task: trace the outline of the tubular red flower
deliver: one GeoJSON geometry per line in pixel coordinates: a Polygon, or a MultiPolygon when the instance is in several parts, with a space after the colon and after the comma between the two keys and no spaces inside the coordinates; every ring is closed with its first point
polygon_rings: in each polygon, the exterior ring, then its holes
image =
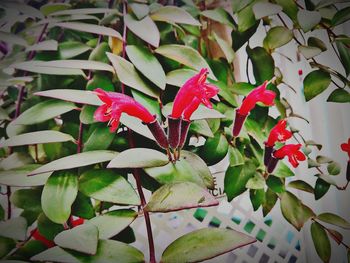
{"type": "Polygon", "coordinates": [[[350,137],[348,140],[348,143],[345,143],[341,144],[341,147],[342,151],[347,152],[347,153],[349,157],[349,161],[350,159],[350,137]]]}
{"type": "Polygon", "coordinates": [[[94,114],[94,118],[98,121],[105,122],[109,121],[110,131],[112,132],[116,131],[119,125],[120,118],[122,113],[139,118],[143,123],[149,123],[155,120],[155,117],[142,105],[129,96],[120,93],[112,92],[107,92],[99,88],[95,90],[97,96],[105,103],[96,110],[94,114]]]}
{"type": "Polygon", "coordinates": [[[286,120],[280,120],[271,130],[267,141],[265,145],[270,147],[274,146],[277,141],[282,142],[284,142],[292,136],[292,132],[286,130],[286,124],[287,124],[286,120]]]}
{"type": "Polygon", "coordinates": [[[262,85],[256,88],[248,94],[244,100],[243,101],[241,107],[236,111],[238,111],[240,115],[248,115],[250,111],[254,108],[257,102],[261,102],[267,106],[271,106],[274,104],[274,100],[276,95],[274,91],[266,90],[266,87],[269,81],[265,81],[262,85]]]}
{"type": "Polygon", "coordinates": [[[303,161],[307,159],[306,158],[304,154],[300,151],[301,145],[302,144],[290,144],[282,146],[280,149],[279,149],[274,152],[273,154],[275,158],[283,159],[286,155],[287,156],[289,161],[292,165],[293,167],[297,167],[299,164],[298,160],[299,161],[303,161]]]}
{"type": "MultiPolygon", "coordinates": [[[[187,80],[185,84],[181,87],[176,96],[174,102],[171,117],[176,118],[180,118],[183,114],[186,109],[192,102],[196,98],[208,108],[213,108],[209,100],[209,99],[215,96],[219,91],[217,87],[209,83],[205,83],[208,73],[208,69],[202,68],[199,73],[187,80]]],[[[197,107],[198,109],[199,103],[197,107]]]]}

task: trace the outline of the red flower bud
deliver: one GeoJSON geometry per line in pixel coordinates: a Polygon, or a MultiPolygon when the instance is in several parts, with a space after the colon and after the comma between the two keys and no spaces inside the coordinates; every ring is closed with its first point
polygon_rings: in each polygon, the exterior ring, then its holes
{"type": "Polygon", "coordinates": [[[112,132],[116,131],[119,125],[120,118],[122,113],[126,113],[127,114],[138,118],[145,123],[149,123],[154,121],[155,117],[142,105],[130,97],[121,93],[111,92],[107,92],[99,88],[95,90],[97,96],[105,103],[97,109],[94,114],[94,117],[97,121],[106,122],[111,126],[110,131],[112,132]]]}
{"type": "MultiPolygon", "coordinates": [[[[217,87],[211,84],[205,82],[208,74],[208,70],[203,68],[199,73],[189,79],[185,83],[180,89],[177,94],[175,98],[171,115],[174,118],[180,118],[184,113],[186,109],[192,102],[196,97],[200,102],[197,107],[198,109],[199,104],[202,103],[209,108],[213,108],[209,100],[209,99],[215,96],[219,91],[217,87]]],[[[196,108],[192,106],[193,112],[196,108]]],[[[198,103],[196,101],[195,105],[198,103]]]]}
{"type": "Polygon", "coordinates": [[[299,161],[303,161],[307,159],[306,158],[304,154],[300,151],[301,145],[302,144],[289,144],[283,146],[279,149],[274,152],[273,155],[275,158],[282,159],[286,156],[288,156],[288,159],[290,163],[291,163],[293,167],[297,167],[299,164],[298,160],[299,161]]]}
{"type": "Polygon", "coordinates": [[[274,146],[277,141],[282,142],[284,142],[292,136],[292,132],[286,130],[286,124],[287,124],[286,120],[280,120],[271,130],[267,141],[266,144],[268,146],[274,146]]]}
{"type": "Polygon", "coordinates": [[[342,151],[347,152],[347,153],[349,157],[349,161],[350,159],[350,137],[348,140],[348,143],[345,143],[341,144],[341,147],[342,151]]]}
{"type": "Polygon", "coordinates": [[[274,104],[274,100],[276,95],[274,91],[266,90],[266,87],[269,81],[265,81],[262,85],[256,88],[248,94],[244,100],[243,101],[241,106],[238,110],[239,114],[244,115],[248,115],[250,111],[254,108],[257,102],[261,102],[267,106],[271,106],[274,104]]]}
{"type": "Polygon", "coordinates": [[[155,119],[155,120],[151,122],[146,124],[156,140],[159,146],[165,149],[169,148],[169,145],[168,140],[165,134],[164,130],[161,126],[156,118],[155,119]]]}

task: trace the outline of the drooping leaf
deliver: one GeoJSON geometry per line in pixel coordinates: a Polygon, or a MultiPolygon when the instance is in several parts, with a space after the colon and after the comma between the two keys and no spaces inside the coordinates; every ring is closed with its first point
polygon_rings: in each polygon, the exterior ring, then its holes
{"type": "Polygon", "coordinates": [[[310,11],[301,9],[298,11],[297,18],[299,23],[304,32],[307,32],[314,28],[321,20],[321,14],[317,11],[310,11]]]}
{"type": "Polygon", "coordinates": [[[164,154],[158,151],[152,149],[144,148],[133,148],[122,152],[115,157],[108,165],[108,168],[144,168],[157,167],[166,165],[169,161],[168,157],[164,154]],[[137,159],[133,158],[137,155],[137,159]]]}
{"type": "Polygon", "coordinates": [[[0,236],[9,238],[22,241],[25,240],[26,236],[27,226],[27,222],[25,218],[21,217],[17,217],[4,221],[0,221],[0,236]]]}
{"type": "Polygon", "coordinates": [[[57,23],[54,25],[61,27],[74,30],[92,33],[94,34],[103,35],[114,37],[121,39],[122,39],[122,37],[119,32],[113,29],[113,28],[97,25],[85,23],[75,22],[65,22],[61,23],[57,23]]]}
{"type": "Polygon", "coordinates": [[[0,142],[0,147],[10,147],[24,145],[38,144],[49,143],[57,142],[74,141],[74,139],[71,135],[60,132],[58,131],[49,130],[45,131],[39,131],[28,133],[23,134],[11,137],[1,143],[0,142]]]}
{"type": "Polygon", "coordinates": [[[192,17],[185,9],[174,6],[163,6],[151,13],[150,17],[155,21],[161,21],[170,23],[189,24],[187,25],[199,26],[202,24],[201,23],[192,17]]]}
{"type": "Polygon", "coordinates": [[[273,4],[268,2],[257,2],[257,3],[253,5],[253,11],[256,19],[260,19],[264,17],[274,15],[279,13],[282,11],[282,7],[281,6],[277,4],[273,4]]]}
{"type": "Polygon", "coordinates": [[[307,220],[311,217],[315,215],[311,209],[305,205],[293,194],[287,191],[280,195],[281,199],[280,200],[281,210],[283,215],[289,223],[291,223],[299,232],[307,220]]]}
{"type": "Polygon", "coordinates": [[[80,176],[79,181],[79,191],[88,196],[98,200],[120,204],[138,205],[140,204],[140,200],[132,186],[125,178],[111,170],[101,169],[93,169],[87,171],[80,176]]]}
{"type": "Polygon", "coordinates": [[[208,192],[203,188],[200,187],[196,184],[189,182],[183,182],[179,183],[174,183],[166,184],[161,187],[153,193],[149,201],[144,209],[151,212],[168,212],[198,207],[204,207],[217,205],[218,201],[208,192]]]}
{"type": "Polygon", "coordinates": [[[350,73],[350,53],[349,46],[345,45],[345,44],[338,40],[335,41],[338,50],[341,62],[345,70],[347,77],[350,73]]]}
{"type": "Polygon", "coordinates": [[[146,42],[150,44],[155,47],[158,47],[159,45],[160,38],[160,34],[158,29],[156,25],[150,17],[151,16],[146,16],[141,20],[138,21],[129,14],[128,14],[124,17],[124,21],[129,30],[146,42]]]}
{"type": "Polygon", "coordinates": [[[126,52],[130,60],[137,69],[147,78],[163,90],[165,89],[166,79],[164,71],[161,65],[153,54],[149,50],[145,48],[132,45],[128,45],[126,48],[126,52]]]}
{"type": "Polygon", "coordinates": [[[165,250],[162,255],[161,262],[167,263],[174,262],[197,262],[212,258],[248,244],[255,242],[255,239],[235,230],[218,228],[204,228],[189,233],[180,237],[170,244],[165,250]]]}
{"type": "Polygon", "coordinates": [[[76,108],[74,104],[69,102],[56,100],[48,100],[37,104],[24,112],[15,120],[15,124],[24,125],[30,125],[43,122],[70,111],[76,108]]]}
{"type": "Polygon", "coordinates": [[[301,180],[297,180],[290,182],[288,185],[288,187],[290,187],[307,192],[312,193],[310,194],[314,194],[314,190],[312,186],[306,182],[301,180]]]}
{"type": "Polygon", "coordinates": [[[92,255],[96,255],[97,249],[99,234],[97,227],[92,224],[86,223],[65,231],[63,231],[56,236],[54,240],[55,244],[63,248],[72,249],[72,250],[92,255]]]}
{"type": "Polygon", "coordinates": [[[346,7],[338,11],[337,12],[332,19],[332,25],[335,26],[339,25],[349,20],[350,18],[349,13],[350,15],[350,7],[346,7]]]}
{"type": "Polygon", "coordinates": [[[262,205],[263,211],[263,215],[264,217],[272,210],[276,203],[278,199],[278,195],[275,192],[268,188],[265,194],[265,200],[263,204],[262,205]]]}
{"type": "Polygon", "coordinates": [[[331,82],[331,78],[329,73],[322,70],[317,70],[310,72],[305,78],[303,84],[304,82],[304,93],[306,101],[308,101],[315,97],[327,89],[331,82]]]}
{"type": "Polygon", "coordinates": [[[249,194],[250,194],[250,198],[254,211],[258,210],[258,209],[265,201],[265,194],[264,189],[250,189],[249,194]]]}
{"type": "Polygon", "coordinates": [[[232,63],[235,57],[235,53],[231,46],[226,40],[222,38],[214,32],[213,33],[214,38],[220,47],[220,48],[224,54],[226,58],[229,63],[232,63]]]}
{"type": "Polygon", "coordinates": [[[107,53],[107,55],[112,64],[115,69],[119,79],[121,82],[130,87],[146,94],[152,97],[157,98],[158,96],[158,91],[155,90],[151,87],[145,82],[142,79],[137,72],[133,64],[129,62],[125,59],[119,56],[117,56],[111,53],[107,53]]]}
{"type": "Polygon", "coordinates": [[[115,261],[113,262],[134,263],[140,263],[144,262],[144,257],[142,252],[132,246],[123,243],[118,241],[110,240],[99,240],[98,244],[97,253],[93,256],[82,253],[69,250],[65,250],[57,246],[49,249],[32,257],[31,260],[36,261],[48,261],[68,263],[91,262],[108,262],[115,261]]]}
{"type": "Polygon", "coordinates": [[[229,147],[228,151],[229,155],[229,162],[231,167],[233,166],[237,166],[245,164],[244,163],[244,159],[242,155],[238,149],[230,146],[229,147]]]}
{"type": "Polygon", "coordinates": [[[329,262],[329,261],[331,254],[331,246],[330,241],[327,234],[325,230],[319,223],[315,222],[314,221],[311,225],[311,234],[314,245],[317,253],[323,262],[329,262]]]}
{"type": "Polygon", "coordinates": [[[270,175],[266,181],[267,186],[272,190],[277,193],[283,193],[285,191],[285,187],[284,182],[281,178],[274,176],[270,175]]]}
{"type": "Polygon", "coordinates": [[[252,8],[253,4],[249,4],[238,12],[237,14],[238,20],[238,30],[239,32],[243,32],[248,30],[254,26],[256,22],[256,19],[252,8]]]}
{"type": "Polygon", "coordinates": [[[168,45],[163,45],[156,49],[155,52],[162,55],[166,57],[174,60],[180,63],[197,70],[199,71],[202,68],[207,68],[209,71],[209,77],[213,79],[213,80],[217,80],[206,61],[205,60],[198,52],[198,51],[188,46],[174,44],[170,44],[168,45]]]}
{"type": "Polygon", "coordinates": [[[275,26],[277,27],[272,27],[268,32],[264,40],[264,44],[268,46],[269,49],[274,49],[282,46],[288,43],[293,39],[293,35],[292,31],[285,27],[281,26],[275,26]]]}
{"type": "Polygon", "coordinates": [[[326,181],[320,178],[319,177],[316,181],[316,183],[314,189],[315,200],[318,200],[324,196],[328,191],[330,187],[330,184],[326,181]]]}
{"type": "Polygon", "coordinates": [[[335,214],[331,213],[323,213],[319,215],[318,214],[317,218],[322,221],[327,223],[335,225],[345,229],[350,229],[350,224],[348,221],[341,217],[335,214]]]}
{"type": "Polygon", "coordinates": [[[121,210],[116,210],[105,213],[102,215],[95,217],[88,221],[89,224],[95,225],[98,229],[100,239],[107,239],[112,237],[118,234],[135,220],[138,214],[134,211],[129,209],[119,209],[121,210]]]}
{"type": "Polygon", "coordinates": [[[77,195],[78,189],[78,178],[75,172],[69,170],[63,171],[54,172],[49,178],[45,184],[42,194],[41,202],[42,204],[42,208],[46,216],[52,221],[56,223],[61,224],[67,221],[71,213],[71,207],[77,195]]]}
{"type": "Polygon", "coordinates": [[[344,89],[335,89],[329,96],[327,99],[328,102],[347,103],[349,103],[350,101],[350,93],[344,89]]]}
{"type": "Polygon", "coordinates": [[[101,150],[97,150],[95,151],[85,152],[71,155],[53,161],[40,167],[37,169],[29,173],[29,175],[34,175],[51,171],[56,171],[70,169],[85,166],[102,162],[106,162],[112,160],[118,153],[113,151],[101,150]]]}
{"type": "Polygon", "coordinates": [[[270,54],[263,48],[261,47],[256,47],[252,49],[248,46],[247,47],[247,53],[252,63],[254,76],[257,83],[257,84],[261,84],[262,83],[266,80],[270,80],[274,75],[275,66],[274,65],[274,61],[270,54]]]}

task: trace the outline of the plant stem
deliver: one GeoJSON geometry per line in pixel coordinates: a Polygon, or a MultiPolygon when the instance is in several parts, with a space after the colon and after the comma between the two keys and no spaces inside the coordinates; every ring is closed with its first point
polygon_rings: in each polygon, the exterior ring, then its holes
{"type": "Polygon", "coordinates": [[[81,121],[79,125],[79,130],[77,144],[77,153],[81,153],[82,152],[83,144],[82,140],[83,132],[83,124],[81,121]]]}

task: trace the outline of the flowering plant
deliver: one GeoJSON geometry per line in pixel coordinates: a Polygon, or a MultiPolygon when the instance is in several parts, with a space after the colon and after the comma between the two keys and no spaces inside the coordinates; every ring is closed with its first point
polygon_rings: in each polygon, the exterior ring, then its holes
{"type": "Polygon", "coordinates": [[[216,261],[230,261],[246,252],[255,261],[266,261],[266,254],[251,252],[266,246],[266,251],[272,251],[277,245],[281,252],[273,256],[277,262],[293,262],[306,251],[311,259],[327,262],[349,258],[349,214],[341,200],[347,200],[350,168],[350,142],[345,123],[339,126],[331,141],[324,139],[325,147],[308,137],[317,129],[316,138],[335,132],[329,123],[336,120],[327,112],[347,112],[349,103],[349,36],[337,32],[345,32],[349,17],[349,4],[342,1],[291,0],[177,1],[50,1],[1,1],[0,58],[0,188],[0,259],[9,262],[199,262],[223,255],[216,261]],[[325,205],[316,206],[306,195],[320,202],[331,195],[341,193],[332,207],[325,205]],[[289,236],[297,236],[300,229],[310,229],[308,242],[292,242],[289,236]],[[284,233],[274,233],[271,219],[288,232],[287,242],[280,242],[284,233]],[[340,245],[342,254],[331,253],[334,245],[340,245]],[[247,220],[235,214],[241,207],[247,220]],[[170,229],[174,232],[168,238],[164,233],[170,229]],[[282,246],[288,242],[287,254],[282,246]],[[332,153],[330,158],[324,152],[332,153]]]}

